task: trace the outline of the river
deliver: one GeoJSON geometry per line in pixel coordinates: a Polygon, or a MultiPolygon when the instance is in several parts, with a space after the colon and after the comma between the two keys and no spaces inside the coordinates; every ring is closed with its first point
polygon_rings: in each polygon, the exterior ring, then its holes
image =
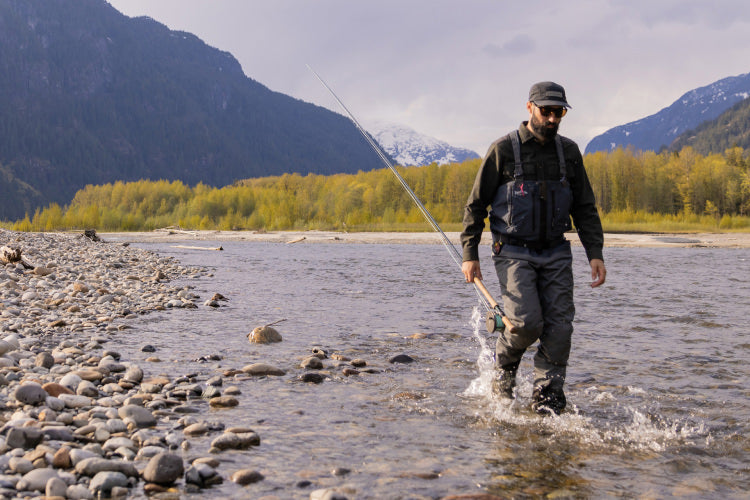
{"type": "MultiPolygon", "coordinates": [[[[569,407],[560,417],[539,417],[530,411],[532,352],[526,354],[519,370],[519,398],[510,406],[490,398],[492,336],[487,334],[475,294],[441,245],[233,242],[199,242],[203,247],[223,246],[223,251],[194,250],[167,243],[140,243],[136,245],[179,259],[183,264],[206,266],[213,275],[186,283],[204,300],[217,292],[229,298],[223,307],[153,313],[130,322],[134,329],[117,337],[118,350],[152,374],[199,374],[199,380],[259,361],[285,368],[287,376],[224,381],[241,389],[239,407],[213,411],[204,403],[200,417],[250,427],[261,436],[261,446],[247,450],[222,452],[220,471],[226,478],[234,469],[258,469],[266,479],[243,488],[227,480],[203,494],[215,497],[305,499],[317,488],[340,487],[350,499],[436,499],[450,494],[487,493],[516,498],[686,497],[746,498],[750,487],[749,327],[746,314],[750,306],[750,250],[698,248],[605,248],[608,282],[598,290],[589,288],[590,272],[581,247],[574,247],[576,319],[566,390],[569,407]],[[301,382],[299,364],[315,347],[366,361],[373,372],[348,377],[328,358],[330,377],[319,385],[301,382]],[[284,342],[267,345],[250,344],[246,336],[254,327],[277,321],[284,342]],[[398,353],[412,356],[414,363],[389,363],[398,353]],[[140,352],[144,344],[156,346],[156,354],[140,352]],[[145,357],[157,355],[162,362],[145,362],[145,357]]],[[[186,458],[206,454],[211,436],[192,439],[186,458]]],[[[486,245],[482,257],[487,287],[498,293],[486,245]]]]}

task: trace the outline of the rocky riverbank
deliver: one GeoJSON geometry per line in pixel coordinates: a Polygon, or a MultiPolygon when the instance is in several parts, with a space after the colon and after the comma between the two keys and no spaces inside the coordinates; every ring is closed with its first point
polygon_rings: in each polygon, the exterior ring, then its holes
{"type": "MultiPolygon", "coordinates": [[[[250,429],[228,427],[190,415],[196,410],[187,403],[192,399],[209,399],[211,408],[236,405],[236,388],[221,389],[222,377],[201,381],[189,375],[177,378],[144,376],[144,369],[106,346],[116,335],[125,335],[130,318],[168,308],[216,307],[216,302],[201,302],[189,287],[170,286],[170,280],[205,276],[205,269],[184,267],[172,259],[124,244],[106,243],[78,234],[27,234],[0,230],[0,245],[16,250],[21,258],[0,267],[0,465],[0,495],[3,499],[36,497],[80,499],[130,496],[136,492],[174,496],[203,489],[224,481],[215,453],[258,445],[261,438],[250,429]],[[185,458],[192,437],[213,434],[209,455],[185,458]]],[[[263,478],[255,470],[235,470],[229,479],[243,485],[263,478]]]]}
{"type": "MultiPolygon", "coordinates": [[[[177,261],[105,236],[104,241],[94,233],[22,233],[0,230],[0,498],[144,498],[171,498],[211,496],[227,480],[239,487],[266,480],[261,472],[221,458],[224,453],[259,446],[262,437],[251,428],[226,425],[215,411],[237,407],[242,394],[237,385],[246,380],[290,375],[301,383],[318,384],[330,378],[341,380],[354,375],[380,372],[364,361],[313,348],[299,365],[285,369],[259,362],[208,374],[150,374],[161,361],[150,344],[142,345],[146,366],[127,360],[114,347],[130,330],[129,323],[139,316],[175,308],[218,308],[225,299],[221,294],[200,298],[191,285],[177,286],[171,283],[212,276],[207,269],[184,266],[177,261]]],[[[300,492],[311,487],[310,499],[347,498],[335,488],[314,489],[314,483],[302,480],[296,486],[300,492]]],[[[265,343],[281,341],[280,334],[266,324],[249,332],[248,342],[265,343]]],[[[391,359],[390,363],[409,363],[414,360],[402,354],[391,359]]]]}

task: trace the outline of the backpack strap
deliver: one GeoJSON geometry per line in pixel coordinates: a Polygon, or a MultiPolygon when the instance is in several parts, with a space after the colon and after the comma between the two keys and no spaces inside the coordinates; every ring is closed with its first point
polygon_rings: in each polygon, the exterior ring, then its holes
{"type": "Polygon", "coordinates": [[[514,179],[523,179],[523,172],[520,149],[520,133],[516,130],[508,134],[511,140],[514,157],[514,179]]]}
{"type": "Polygon", "coordinates": [[[560,136],[556,134],[555,140],[560,169],[561,181],[564,181],[566,178],[566,166],[563,149],[562,140],[560,136]]]}

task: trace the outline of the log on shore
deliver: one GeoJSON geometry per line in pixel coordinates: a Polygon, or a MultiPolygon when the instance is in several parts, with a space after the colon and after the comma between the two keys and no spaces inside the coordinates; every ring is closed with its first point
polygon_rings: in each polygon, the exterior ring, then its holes
{"type": "Polygon", "coordinates": [[[6,265],[7,264],[20,262],[26,269],[32,269],[35,267],[24,260],[22,254],[22,250],[19,248],[15,248],[6,246],[2,246],[0,249],[0,264],[6,265]]]}

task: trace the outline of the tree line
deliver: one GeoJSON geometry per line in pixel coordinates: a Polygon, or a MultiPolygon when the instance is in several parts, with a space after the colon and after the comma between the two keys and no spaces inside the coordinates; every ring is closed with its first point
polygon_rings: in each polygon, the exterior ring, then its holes
{"type": "MultiPolygon", "coordinates": [[[[86,187],[78,192],[67,207],[53,204],[7,226],[17,230],[48,231],[52,230],[94,228],[104,231],[150,230],[176,225],[186,229],[248,230],[331,230],[426,229],[421,214],[393,174],[387,168],[354,174],[308,175],[291,174],[243,180],[222,188],[211,187],[200,183],[192,188],[180,181],[156,181],[118,182],[86,187]]],[[[679,152],[654,153],[620,149],[586,155],[584,160],[605,225],[661,219],[679,223],[699,222],[730,230],[750,228],[750,159],[742,148],[730,148],[722,154],[701,155],[688,147],[679,152]]],[[[415,167],[396,167],[438,223],[455,230],[460,227],[464,207],[480,162],[476,159],[452,165],[415,167]]]]}

